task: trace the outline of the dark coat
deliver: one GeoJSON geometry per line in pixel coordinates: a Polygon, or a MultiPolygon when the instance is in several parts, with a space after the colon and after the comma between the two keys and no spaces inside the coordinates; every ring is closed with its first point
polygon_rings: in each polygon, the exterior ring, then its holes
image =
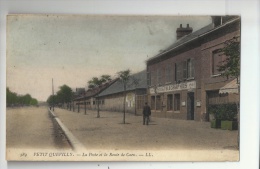
{"type": "Polygon", "coordinates": [[[147,105],[145,105],[143,109],[143,115],[146,116],[150,116],[151,114],[151,110],[149,106],[147,105]]]}

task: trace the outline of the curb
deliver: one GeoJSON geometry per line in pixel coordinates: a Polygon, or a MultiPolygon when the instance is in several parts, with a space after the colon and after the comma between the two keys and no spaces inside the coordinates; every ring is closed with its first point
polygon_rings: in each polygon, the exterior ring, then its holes
{"type": "Polygon", "coordinates": [[[51,116],[57,123],[67,138],[72,147],[74,151],[84,151],[85,149],[83,144],[72,134],[69,130],[61,121],[56,115],[54,112],[49,109],[48,110],[51,116]]]}

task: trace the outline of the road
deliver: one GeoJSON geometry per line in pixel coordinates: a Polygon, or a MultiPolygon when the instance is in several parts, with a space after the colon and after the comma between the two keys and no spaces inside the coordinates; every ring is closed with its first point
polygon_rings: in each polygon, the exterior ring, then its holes
{"type": "Polygon", "coordinates": [[[203,122],[160,118],[152,117],[150,125],[147,126],[142,124],[142,116],[136,116],[132,114],[126,114],[126,124],[122,124],[123,118],[123,114],[118,112],[110,112],[100,111],[100,118],[96,118],[98,112],[88,110],[85,116],[83,109],[79,113],[61,109],[55,109],[55,113],[59,118],[82,144],[84,145],[87,150],[95,150],[97,149],[118,151],[122,150],[151,151],[156,151],[156,153],[161,153],[169,151],[169,154],[176,157],[169,157],[162,154],[162,160],[172,160],[188,161],[192,160],[197,161],[235,161],[239,160],[239,152],[237,149],[237,131],[232,131],[217,129],[212,129],[209,122],[203,122]]]}
{"type": "Polygon", "coordinates": [[[22,108],[8,108],[6,114],[6,146],[8,150],[8,148],[17,149],[52,149],[56,150],[65,149],[71,149],[65,138],[59,130],[54,125],[51,118],[50,118],[46,107],[24,107],[22,108]]]}
{"type": "MultiPolygon", "coordinates": [[[[110,112],[100,111],[100,118],[96,118],[97,112],[88,110],[86,116],[82,110],[78,113],[63,109],[56,108],[55,113],[57,117],[63,124],[84,147],[83,154],[73,154],[72,157],[64,158],[60,157],[59,160],[69,160],[96,161],[94,160],[116,161],[120,160],[147,161],[153,160],[158,161],[239,161],[239,152],[236,146],[237,131],[230,131],[218,129],[212,129],[209,122],[202,122],[151,117],[151,123],[147,126],[142,124],[142,116],[136,116],[132,114],[126,114],[126,124],[122,124],[123,118],[123,114],[118,112],[110,112]],[[85,154],[94,153],[104,153],[131,153],[135,156],[129,157],[118,156],[112,157],[102,157],[104,158],[85,156],[85,154]],[[154,155],[150,158],[145,157],[146,153],[154,155]]],[[[52,121],[48,114],[47,107],[31,108],[25,108],[7,109],[7,149],[48,149],[50,152],[58,150],[72,150],[64,136],[57,132],[57,128],[52,121]]],[[[46,158],[46,160],[56,160],[56,158],[46,158]]],[[[20,159],[18,155],[13,159],[20,159]]],[[[37,160],[41,160],[44,158],[38,157],[37,160]]]]}

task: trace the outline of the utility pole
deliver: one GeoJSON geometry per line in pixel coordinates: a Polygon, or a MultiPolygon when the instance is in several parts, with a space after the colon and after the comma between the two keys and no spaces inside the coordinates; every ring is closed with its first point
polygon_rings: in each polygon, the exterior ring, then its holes
{"type": "Polygon", "coordinates": [[[52,107],[54,112],[54,102],[55,104],[54,99],[54,91],[53,78],[52,79],[52,94],[53,100],[52,98],[53,102],[52,104],[53,106],[52,107]]]}

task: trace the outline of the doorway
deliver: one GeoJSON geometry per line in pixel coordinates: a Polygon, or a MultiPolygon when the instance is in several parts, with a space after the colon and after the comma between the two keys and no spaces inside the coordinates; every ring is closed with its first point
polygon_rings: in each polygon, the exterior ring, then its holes
{"type": "Polygon", "coordinates": [[[194,120],[194,94],[195,93],[191,92],[187,94],[187,120],[194,120]]]}

